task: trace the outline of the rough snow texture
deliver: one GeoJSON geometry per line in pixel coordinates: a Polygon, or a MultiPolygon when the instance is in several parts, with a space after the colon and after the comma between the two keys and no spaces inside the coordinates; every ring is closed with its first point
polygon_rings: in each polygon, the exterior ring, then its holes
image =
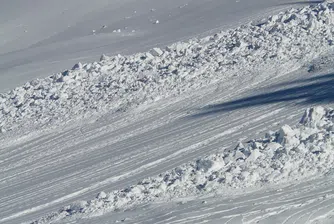
{"type": "Polygon", "coordinates": [[[282,126],[279,131],[267,133],[264,139],[250,141],[245,147],[240,143],[236,148],[202,158],[179,167],[155,177],[145,179],[136,185],[120,190],[108,193],[100,192],[94,200],[77,202],[65,207],[58,212],[39,220],[33,223],[43,223],[57,220],[67,217],[75,218],[96,215],[109,211],[124,209],[139,203],[148,202],[160,199],[173,199],[180,197],[223,192],[229,189],[253,187],[276,183],[283,183],[293,180],[298,180],[315,176],[328,175],[332,173],[334,166],[334,110],[329,108],[317,107],[307,109],[300,123],[294,127],[286,125],[282,126]]]}
{"type": "Polygon", "coordinates": [[[334,22],[333,15],[333,4],[324,3],[319,5],[290,10],[271,17],[264,21],[243,26],[202,39],[193,39],[185,43],[176,43],[164,49],[155,48],[149,52],[127,56],[101,57],[101,61],[88,64],[79,63],[70,70],[42,79],[34,80],[5,94],[0,94],[0,133],[20,128],[44,125],[76,119],[95,113],[111,112],[174,95],[218,81],[222,81],[234,75],[247,75],[249,71],[262,71],[268,69],[282,68],[284,64],[300,65],[319,54],[328,51],[333,44],[334,22]]]}

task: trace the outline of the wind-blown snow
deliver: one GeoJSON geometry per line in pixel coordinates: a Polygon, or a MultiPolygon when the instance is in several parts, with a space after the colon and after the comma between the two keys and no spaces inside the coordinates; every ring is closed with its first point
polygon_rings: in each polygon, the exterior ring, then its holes
{"type": "Polygon", "coordinates": [[[63,208],[58,212],[42,218],[32,223],[46,223],[67,218],[74,218],[95,216],[106,212],[125,209],[140,203],[150,202],[158,200],[169,200],[181,197],[207,194],[212,193],[219,194],[231,189],[261,186],[299,180],[317,176],[332,175],[334,167],[334,133],[334,110],[330,108],[316,107],[306,110],[299,124],[294,127],[285,125],[275,132],[268,132],[264,138],[252,140],[244,146],[240,143],[236,148],[223,150],[224,152],[211,155],[183,165],[157,176],[145,179],[130,187],[108,193],[100,192],[94,200],[76,202],[63,208]]]}
{"type": "Polygon", "coordinates": [[[124,110],[132,106],[178,94],[207,85],[216,81],[228,80],[232,75],[247,75],[251,70],[259,72],[270,69],[274,70],[285,65],[287,70],[297,68],[310,59],[329,50],[333,44],[334,21],[333,16],[333,5],[329,3],[324,3],[319,5],[290,10],[271,17],[260,23],[247,25],[202,39],[193,39],[187,42],[180,42],[163,49],[153,49],[149,52],[126,56],[119,55],[111,57],[103,56],[100,62],[85,64],[78,63],[73,69],[53,75],[48,78],[34,80],[5,94],[0,94],[0,128],[1,132],[23,128],[67,121],[96,113],[100,114],[111,111],[124,110]]]}

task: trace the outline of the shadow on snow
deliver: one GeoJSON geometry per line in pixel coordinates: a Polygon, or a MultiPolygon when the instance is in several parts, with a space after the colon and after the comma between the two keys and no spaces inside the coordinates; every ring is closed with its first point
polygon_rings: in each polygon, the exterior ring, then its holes
{"type": "Polygon", "coordinates": [[[200,109],[200,112],[190,116],[193,117],[197,117],[210,115],[218,113],[227,112],[245,108],[272,104],[276,103],[285,102],[295,101],[296,104],[312,105],[320,103],[330,103],[334,102],[334,74],[326,74],[328,75],[323,75],[306,79],[303,79],[290,82],[286,82],[274,85],[266,89],[263,89],[265,93],[260,94],[222,103],[209,105],[200,109]]]}

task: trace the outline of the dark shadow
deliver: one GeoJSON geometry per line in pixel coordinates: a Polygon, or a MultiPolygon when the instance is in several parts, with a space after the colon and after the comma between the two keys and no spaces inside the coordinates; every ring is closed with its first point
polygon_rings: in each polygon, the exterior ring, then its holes
{"type": "Polygon", "coordinates": [[[272,85],[267,89],[280,88],[284,86],[295,85],[297,84],[300,85],[307,83],[317,82],[328,81],[332,79],[333,79],[334,74],[327,74],[323,75],[320,75],[305,79],[301,79],[285,82],[281,82],[277,84],[273,85],[272,85]]]}
{"type": "Polygon", "coordinates": [[[306,5],[304,4],[308,5],[319,4],[324,2],[324,0],[315,0],[313,1],[302,1],[288,2],[278,4],[280,5],[301,5],[303,4],[306,5]]]}
{"type": "Polygon", "coordinates": [[[294,101],[298,104],[310,104],[310,105],[318,103],[330,103],[334,102],[334,74],[326,74],[328,75],[323,75],[306,79],[303,79],[290,82],[284,82],[270,87],[265,89],[261,90],[267,93],[265,93],[243,98],[237,100],[210,105],[200,109],[200,112],[191,117],[205,116],[217,113],[231,111],[243,108],[252,107],[261,105],[265,105],[283,102],[294,101]]]}

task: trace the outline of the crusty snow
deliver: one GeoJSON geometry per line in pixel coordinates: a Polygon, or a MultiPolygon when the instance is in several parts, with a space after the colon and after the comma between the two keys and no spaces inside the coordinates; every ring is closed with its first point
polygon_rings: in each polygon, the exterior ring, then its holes
{"type": "MultiPolygon", "coordinates": [[[[143,45],[133,49],[148,50],[139,53],[102,55],[99,62],[87,62],[86,55],[93,52],[81,52],[83,59],[68,70],[50,76],[29,81],[0,95],[0,223],[32,223],[36,224],[57,223],[245,223],[331,223],[334,215],[334,190],[333,186],[334,142],[333,76],[334,72],[334,17],[332,0],[321,3],[294,8],[244,23],[237,28],[225,29],[212,35],[175,42],[175,38],[188,37],[184,30],[174,37],[169,36],[161,43],[174,42],[164,47],[153,41],[162,40],[153,34],[143,45]]],[[[25,56],[27,51],[41,50],[40,46],[60,46],[58,41],[67,38],[66,32],[47,39],[25,49],[35,34],[31,34],[32,29],[23,26],[26,37],[17,46],[8,40],[4,40],[0,58],[5,59],[0,66],[10,61],[9,65],[0,70],[14,72],[16,63],[21,64],[21,59],[14,63],[13,58],[25,56]],[[7,53],[17,47],[20,51],[7,53]]],[[[140,35],[142,30],[119,21],[112,24],[105,20],[97,24],[88,18],[103,18],[84,10],[89,2],[82,0],[82,5],[68,4],[69,8],[87,13],[86,28],[91,38],[115,38],[115,36],[140,35]]],[[[172,27],[168,18],[176,15],[157,12],[163,8],[169,9],[169,4],[157,6],[153,5],[143,14],[142,10],[131,9],[131,16],[125,21],[140,15],[153,14],[146,22],[150,27],[172,27]]],[[[188,10],[197,5],[204,6],[196,1],[179,1],[178,10],[188,10]]],[[[82,29],[69,31],[80,41],[93,44],[81,36],[82,29]]],[[[106,1],[91,7],[99,12],[109,5],[106,1]]],[[[12,33],[0,33],[0,37],[16,37],[18,30],[11,30],[12,33]]],[[[29,59],[34,60],[50,52],[45,49],[29,59]]],[[[40,1],[40,9],[59,6],[40,1]]],[[[75,13],[68,21],[80,20],[75,13]]],[[[123,2],[128,8],[131,4],[131,0],[123,2]]],[[[14,21],[8,20],[5,31],[14,21]]],[[[76,47],[70,47],[68,52],[75,51],[76,47]]],[[[237,0],[234,4],[248,4],[237,0]]],[[[14,5],[6,4],[8,11],[14,5]]],[[[116,8],[123,4],[114,2],[116,8]]],[[[47,33],[51,32],[48,27],[44,27],[47,33]]],[[[28,69],[27,64],[18,65],[28,69]]],[[[59,25],[67,22],[64,18],[59,25]]],[[[35,71],[33,67],[27,73],[35,71]]]]}

